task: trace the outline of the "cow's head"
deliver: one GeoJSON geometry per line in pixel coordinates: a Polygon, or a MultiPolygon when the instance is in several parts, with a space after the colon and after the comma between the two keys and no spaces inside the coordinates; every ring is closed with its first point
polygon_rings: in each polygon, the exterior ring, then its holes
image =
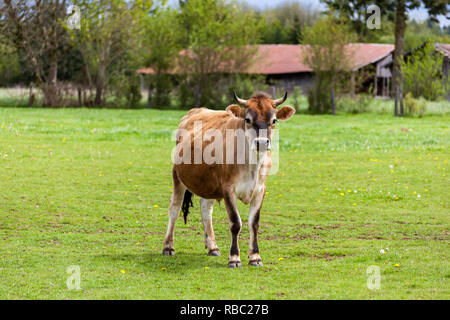
{"type": "Polygon", "coordinates": [[[231,113],[235,116],[243,119],[246,136],[252,148],[261,151],[271,150],[272,131],[278,120],[287,120],[295,113],[295,109],[289,106],[284,106],[278,110],[277,107],[286,101],[287,97],[287,91],[283,97],[275,100],[265,93],[257,93],[248,100],[240,99],[235,92],[234,97],[238,103],[244,107],[243,109],[238,105],[232,105],[227,107],[227,111],[231,113]]]}

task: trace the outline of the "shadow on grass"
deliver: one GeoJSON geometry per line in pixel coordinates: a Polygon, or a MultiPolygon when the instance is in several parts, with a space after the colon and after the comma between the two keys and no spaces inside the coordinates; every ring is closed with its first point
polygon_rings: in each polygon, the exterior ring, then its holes
{"type": "Polygon", "coordinates": [[[114,264],[122,262],[124,264],[132,264],[146,269],[161,270],[164,268],[172,270],[180,270],[180,272],[187,269],[202,269],[206,267],[211,268],[227,268],[228,259],[227,255],[217,256],[208,256],[206,252],[204,254],[196,253],[190,253],[178,252],[173,256],[165,256],[160,253],[150,252],[151,253],[133,254],[122,253],[114,254],[102,254],[93,256],[93,259],[98,260],[102,260],[102,263],[112,263],[114,264]]]}

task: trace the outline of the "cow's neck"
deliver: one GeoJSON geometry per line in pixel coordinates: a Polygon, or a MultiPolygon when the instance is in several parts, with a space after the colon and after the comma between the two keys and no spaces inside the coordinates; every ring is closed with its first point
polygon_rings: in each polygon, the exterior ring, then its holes
{"type": "MultiPolygon", "coordinates": [[[[251,200],[255,192],[259,192],[264,188],[265,176],[269,173],[265,171],[271,168],[267,164],[270,160],[270,152],[258,152],[256,159],[252,162],[248,161],[246,165],[242,169],[239,179],[236,185],[236,193],[238,197],[243,203],[248,204],[251,200]]],[[[251,161],[251,155],[246,159],[251,161]]]]}

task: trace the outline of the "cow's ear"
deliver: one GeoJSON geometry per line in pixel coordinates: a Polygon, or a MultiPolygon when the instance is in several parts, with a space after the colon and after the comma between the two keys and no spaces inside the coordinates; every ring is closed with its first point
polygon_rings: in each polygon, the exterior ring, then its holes
{"type": "Polygon", "coordinates": [[[243,114],[241,107],[235,104],[233,104],[225,108],[227,109],[225,110],[236,117],[240,118],[244,115],[243,114]]]}
{"type": "Polygon", "coordinates": [[[283,106],[283,107],[279,109],[276,116],[278,120],[287,120],[292,117],[293,114],[294,116],[295,110],[293,107],[289,106],[283,106]]]}

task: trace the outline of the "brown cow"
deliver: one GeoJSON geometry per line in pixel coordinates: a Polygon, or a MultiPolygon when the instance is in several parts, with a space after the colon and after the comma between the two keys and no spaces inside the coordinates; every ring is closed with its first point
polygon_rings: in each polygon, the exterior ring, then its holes
{"type": "Polygon", "coordinates": [[[231,105],[224,111],[214,111],[204,108],[194,108],[182,119],[178,128],[175,155],[184,159],[175,161],[172,171],[173,179],[173,191],[169,213],[168,229],[165,237],[163,255],[174,255],[173,239],[175,222],[181,208],[184,214],[185,224],[189,208],[192,204],[192,193],[201,197],[200,205],[205,234],[205,245],[209,255],[220,255],[215,239],[212,223],[213,201],[224,199],[229,219],[232,239],[228,267],[241,267],[238,242],[238,238],[241,228],[241,219],[237,209],[236,199],[240,199],[245,204],[251,204],[248,221],[250,233],[249,264],[253,266],[262,266],[257,240],[260,212],[266,191],[265,181],[272,164],[270,151],[273,131],[277,120],[288,120],[296,111],[288,105],[277,109],[287,98],[287,91],[282,98],[275,100],[263,93],[256,94],[248,100],[239,99],[235,92],[235,98],[243,108],[237,105],[231,105]]]}

